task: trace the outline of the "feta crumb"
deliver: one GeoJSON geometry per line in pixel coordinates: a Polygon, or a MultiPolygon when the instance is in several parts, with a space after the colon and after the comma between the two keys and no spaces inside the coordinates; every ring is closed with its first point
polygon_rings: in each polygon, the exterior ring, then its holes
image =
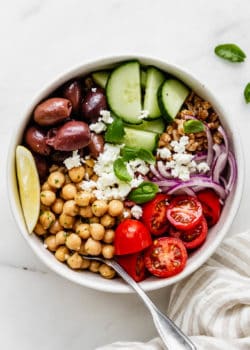
{"type": "Polygon", "coordinates": [[[90,192],[91,191],[95,188],[96,188],[97,184],[95,181],[91,180],[87,181],[82,181],[82,182],[80,186],[82,189],[90,192]]]}
{"type": "Polygon", "coordinates": [[[142,217],[142,212],[143,212],[141,207],[137,205],[134,205],[131,209],[131,213],[134,218],[139,219],[140,219],[141,215],[142,217]]]}
{"type": "Polygon", "coordinates": [[[97,90],[97,88],[91,88],[92,93],[93,92],[96,92],[97,90]]]}
{"type": "Polygon", "coordinates": [[[161,148],[157,149],[157,156],[161,158],[162,159],[167,159],[171,157],[171,151],[166,147],[161,148]]]}
{"type": "Polygon", "coordinates": [[[138,118],[143,120],[144,119],[148,117],[149,113],[149,111],[145,110],[141,110],[140,112],[140,116],[139,114],[138,118]]]}
{"type": "Polygon", "coordinates": [[[72,156],[67,158],[63,161],[64,164],[68,170],[72,169],[72,168],[81,166],[81,162],[80,155],[79,155],[77,150],[72,152],[72,156]]]}
{"type": "Polygon", "coordinates": [[[90,124],[89,126],[90,130],[96,132],[94,133],[99,134],[101,133],[107,129],[106,125],[102,121],[98,121],[98,122],[90,124]]]}
{"type": "Polygon", "coordinates": [[[127,218],[130,217],[130,213],[127,211],[123,211],[123,218],[127,218]]]}
{"type": "Polygon", "coordinates": [[[107,124],[111,124],[113,121],[113,117],[112,119],[110,111],[106,110],[101,110],[100,112],[101,118],[99,118],[99,121],[102,121],[107,124]]]}
{"type": "Polygon", "coordinates": [[[197,165],[197,170],[200,172],[205,173],[210,170],[210,168],[206,162],[202,162],[197,165]]]}

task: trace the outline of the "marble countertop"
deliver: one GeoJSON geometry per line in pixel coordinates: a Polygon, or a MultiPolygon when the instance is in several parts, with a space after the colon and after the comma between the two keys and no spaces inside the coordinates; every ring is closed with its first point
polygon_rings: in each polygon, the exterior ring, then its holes
{"type": "MultiPolygon", "coordinates": [[[[1,348],[7,350],[18,349],[23,350],[82,349],[91,350],[101,345],[118,340],[147,340],[156,335],[149,315],[135,295],[119,295],[105,294],[73,284],[56,275],[40,262],[27,245],[18,230],[8,205],[6,182],[6,163],[8,146],[16,124],[30,100],[38,90],[62,71],[82,62],[105,55],[135,53],[157,56],[166,60],[183,66],[194,74],[215,92],[239,130],[239,134],[246,154],[246,180],[250,174],[250,159],[247,154],[250,147],[250,106],[244,102],[243,91],[245,86],[250,80],[250,53],[249,40],[250,2],[246,0],[226,0],[216,1],[194,0],[190,1],[148,0],[68,0],[10,0],[6,2],[2,1],[0,16],[1,61],[0,78],[0,108],[2,124],[0,130],[0,190],[1,194],[0,207],[1,232],[0,249],[0,273],[1,277],[0,308],[1,348]],[[244,64],[232,64],[221,60],[214,55],[213,50],[216,45],[224,42],[233,42],[241,46],[249,57],[244,64]]],[[[246,181],[240,208],[229,235],[250,227],[249,205],[250,182],[246,181]]],[[[164,311],[167,305],[169,288],[149,293],[160,309],[164,311]]]]}

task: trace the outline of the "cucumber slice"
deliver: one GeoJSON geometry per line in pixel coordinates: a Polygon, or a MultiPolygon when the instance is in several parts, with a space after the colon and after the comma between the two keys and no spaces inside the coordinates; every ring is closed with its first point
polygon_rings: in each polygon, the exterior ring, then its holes
{"type": "Polygon", "coordinates": [[[183,104],[189,93],[189,89],[185,85],[179,81],[175,79],[169,79],[164,82],[161,86],[158,91],[158,102],[163,116],[168,122],[172,122],[180,110],[183,104]]]}
{"type": "Polygon", "coordinates": [[[154,132],[160,134],[164,132],[165,130],[165,123],[163,119],[162,118],[158,118],[160,119],[150,120],[151,121],[143,120],[143,122],[141,124],[137,125],[133,125],[134,130],[135,129],[147,131],[154,132]]]}
{"type": "Polygon", "coordinates": [[[146,76],[146,71],[142,69],[141,70],[140,72],[141,86],[144,90],[146,86],[146,78],[147,74],[146,76]]]}
{"type": "Polygon", "coordinates": [[[125,134],[123,138],[123,143],[127,146],[137,148],[141,148],[153,151],[156,147],[158,139],[158,134],[153,132],[138,130],[131,127],[126,127],[124,128],[125,134]]]}
{"type": "Polygon", "coordinates": [[[161,112],[159,108],[157,96],[157,92],[159,88],[165,80],[165,77],[163,73],[156,68],[151,66],[147,68],[146,84],[143,109],[149,112],[147,119],[155,119],[160,117],[161,116],[161,112]]]}
{"type": "Polygon", "coordinates": [[[109,78],[106,87],[106,94],[108,103],[111,110],[114,114],[122,119],[126,122],[132,124],[140,124],[141,122],[140,116],[142,108],[141,107],[141,96],[140,73],[140,65],[138,61],[130,61],[132,62],[127,62],[114,69],[109,78]]]}
{"type": "Polygon", "coordinates": [[[103,88],[107,87],[106,86],[107,80],[108,82],[108,76],[109,78],[110,72],[108,71],[98,71],[93,73],[92,74],[92,78],[96,84],[103,88]]]}

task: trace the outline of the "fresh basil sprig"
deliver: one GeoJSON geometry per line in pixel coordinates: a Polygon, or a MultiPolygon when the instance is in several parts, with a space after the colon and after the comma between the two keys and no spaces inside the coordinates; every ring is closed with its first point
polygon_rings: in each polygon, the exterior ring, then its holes
{"type": "Polygon", "coordinates": [[[158,185],[148,181],[144,181],[135,189],[132,190],[129,195],[128,198],[138,204],[142,204],[147,202],[153,199],[158,191],[159,191],[159,189],[158,185]]]}
{"type": "Polygon", "coordinates": [[[246,103],[249,103],[250,101],[250,83],[248,83],[245,88],[244,91],[244,95],[246,103]]]}
{"type": "Polygon", "coordinates": [[[203,132],[205,129],[204,125],[201,121],[192,119],[193,120],[189,120],[185,121],[183,125],[184,133],[188,134],[191,133],[196,133],[203,132]]]}
{"type": "Polygon", "coordinates": [[[110,143],[114,143],[117,144],[122,143],[122,140],[125,133],[124,128],[123,121],[119,118],[115,118],[113,122],[109,125],[105,134],[105,141],[110,143]]]}
{"type": "Polygon", "coordinates": [[[124,146],[121,151],[121,154],[123,158],[127,161],[132,160],[138,158],[148,163],[153,164],[155,163],[155,158],[151,151],[147,150],[147,149],[124,146]]]}
{"type": "Polygon", "coordinates": [[[124,159],[120,157],[115,160],[113,164],[114,174],[115,172],[116,177],[123,181],[128,182],[129,182],[133,179],[132,178],[127,169],[126,163],[124,159]]]}
{"type": "Polygon", "coordinates": [[[230,43],[228,44],[223,44],[216,46],[214,50],[216,55],[224,59],[228,60],[232,62],[242,62],[245,60],[246,56],[246,55],[239,46],[238,46],[234,44],[230,43]]]}

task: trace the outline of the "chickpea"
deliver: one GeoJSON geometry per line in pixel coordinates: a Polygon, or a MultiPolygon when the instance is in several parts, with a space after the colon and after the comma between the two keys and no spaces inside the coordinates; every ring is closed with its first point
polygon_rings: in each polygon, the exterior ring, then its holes
{"type": "Polygon", "coordinates": [[[40,224],[42,223],[37,222],[36,227],[35,225],[34,231],[36,234],[40,236],[41,235],[43,235],[47,233],[46,229],[44,229],[42,225],[40,224]]]}
{"type": "Polygon", "coordinates": [[[107,229],[105,232],[103,239],[104,242],[107,243],[112,243],[114,240],[115,235],[115,231],[111,229],[107,229]]]}
{"type": "Polygon", "coordinates": [[[102,200],[95,200],[92,205],[92,211],[95,216],[100,217],[102,216],[107,212],[108,208],[108,203],[107,205],[106,201],[102,200]]]}
{"type": "Polygon", "coordinates": [[[59,171],[53,171],[49,176],[47,180],[49,185],[53,188],[58,189],[62,187],[65,181],[65,177],[63,173],[59,171]]]}
{"type": "Polygon", "coordinates": [[[68,248],[75,251],[79,251],[80,249],[81,243],[81,239],[77,234],[73,233],[70,233],[72,234],[68,234],[70,235],[66,237],[66,241],[65,243],[68,248]]]}
{"type": "Polygon", "coordinates": [[[75,269],[80,269],[82,264],[82,258],[76,251],[74,254],[67,259],[67,264],[68,264],[70,268],[75,269]]]}
{"type": "Polygon", "coordinates": [[[86,253],[85,245],[85,241],[82,241],[80,248],[79,252],[78,250],[79,254],[84,255],[88,255],[87,251],[86,253]]]}
{"type": "Polygon", "coordinates": [[[56,198],[56,199],[52,206],[51,207],[51,208],[55,214],[61,214],[63,210],[64,201],[60,198],[56,198]]]}
{"type": "Polygon", "coordinates": [[[73,181],[75,183],[82,181],[85,175],[85,170],[83,166],[78,166],[80,167],[75,167],[69,170],[68,173],[69,176],[72,182],[73,181]]]}
{"type": "Polygon", "coordinates": [[[70,257],[68,248],[64,246],[60,246],[56,251],[55,253],[55,257],[61,262],[67,261],[66,260],[70,257]]]}
{"type": "Polygon", "coordinates": [[[44,243],[50,251],[54,252],[55,250],[56,252],[57,246],[55,236],[56,235],[52,235],[47,237],[46,237],[44,241],[44,243]]]}
{"type": "Polygon", "coordinates": [[[76,216],[78,214],[79,210],[79,209],[74,200],[69,200],[65,202],[63,206],[63,213],[70,216],[76,216]]]}
{"type": "Polygon", "coordinates": [[[65,181],[64,185],[71,184],[72,182],[68,174],[65,174],[65,181]]]}
{"type": "Polygon", "coordinates": [[[124,206],[122,201],[118,200],[111,200],[108,205],[108,214],[114,217],[120,216],[123,212],[124,206]]]}
{"type": "Polygon", "coordinates": [[[112,228],[115,224],[115,218],[107,214],[105,214],[101,219],[100,223],[105,227],[108,228],[112,228]]]}
{"type": "Polygon", "coordinates": [[[57,231],[55,238],[56,236],[56,243],[58,246],[61,245],[65,244],[67,235],[67,232],[62,230],[58,232],[57,231]]]}
{"type": "Polygon", "coordinates": [[[75,197],[75,201],[78,206],[85,207],[89,205],[90,203],[91,197],[92,199],[92,194],[90,192],[84,191],[80,191],[79,193],[78,191],[75,197]]]}
{"type": "Polygon", "coordinates": [[[88,207],[81,207],[79,211],[79,215],[83,217],[84,218],[89,218],[93,217],[93,214],[91,206],[86,206],[88,207]]]}
{"type": "Polygon", "coordinates": [[[92,167],[86,166],[85,169],[85,177],[87,180],[91,178],[90,177],[94,174],[94,171],[92,167]]]}
{"type": "Polygon", "coordinates": [[[102,264],[99,269],[99,273],[105,278],[110,279],[114,278],[116,274],[114,270],[110,267],[105,264],[102,264]]]}
{"type": "Polygon", "coordinates": [[[49,190],[45,190],[40,193],[40,199],[41,203],[47,206],[51,206],[54,202],[56,200],[56,196],[54,192],[49,190]]]}
{"type": "Polygon", "coordinates": [[[93,168],[95,164],[95,163],[94,159],[85,159],[85,163],[88,167],[93,168]]]}
{"type": "Polygon", "coordinates": [[[114,257],[115,253],[115,249],[113,245],[107,244],[105,245],[103,245],[102,250],[102,254],[104,258],[108,259],[112,259],[114,257]]]}
{"type": "Polygon", "coordinates": [[[76,233],[83,239],[88,239],[90,236],[90,225],[86,223],[81,223],[77,225],[75,229],[76,233]]]}
{"type": "Polygon", "coordinates": [[[99,268],[101,264],[100,262],[96,261],[90,261],[89,270],[92,272],[97,273],[99,272],[99,268]]]}
{"type": "Polygon", "coordinates": [[[69,184],[64,185],[61,192],[61,197],[65,200],[70,200],[75,198],[77,191],[76,186],[73,184],[71,183],[67,183],[69,184]]]}
{"type": "Polygon", "coordinates": [[[102,240],[104,236],[105,232],[105,230],[103,226],[101,224],[97,223],[91,223],[90,226],[90,233],[91,237],[95,240],[102,240]]]}
{"type": "Polygon", "coordinates": [[[91,180],[97,182],[98,178],[99,178],[97,174],[93,174],[90,179],[91,180]]]}
{"type": "Polygon", "coordinates": [[[63,229],[63,228],[59,222],[59,220],[55,220],[55,222],[50,226],[49,231],[50,233],[55,234],[61,230],[63,229]]]}
{"type": "Polygon", "coordinates": [[[51,191],[55,191],[55,188],[51,187],[47,181],[43,183],[42,188],[41,186],[42,191],[47,191],[47,190],[51,191]]]}
{"type": "Polygon", "coordinates": [[[82,258],[81,270],[82,269],[88,269],[90,265],[90,261],[86,259],[82,258]]]}
{"type": "Polygon", "coordinates": [[[90,237],[86,242],[85,245],[85,249],[88,255],[89,254],[95,256],[100,255],[102,250],[102,245],[99,240],[98,242],[90,237]]]}
{"type": "Polygon", "coordinates": [[[44,229],[48,229],[54,222],[56,218],[55,219],[55,215],[51,212],[52,211],[46,210],[40,215],[39,220],[40,223],[44,229]]]}
{"type": "Polygon", "coordinates": [[[70,216],[63,213],[59,216],[59,221],[60,225],[64,228],[69,229],[73,228],[75,220],[75,217],[70,216]]]}

